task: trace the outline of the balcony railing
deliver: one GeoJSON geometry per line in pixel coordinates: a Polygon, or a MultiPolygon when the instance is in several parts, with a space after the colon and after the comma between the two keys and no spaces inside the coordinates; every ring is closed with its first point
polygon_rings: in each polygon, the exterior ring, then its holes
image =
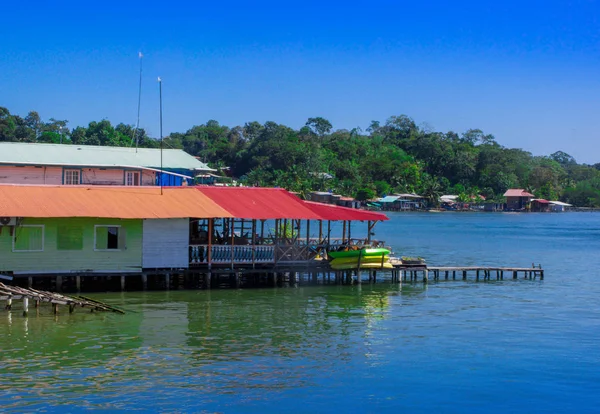
{"type": "MultiPolygon", "coordinates": [[[[310,239],[306,244],[306,239],[298,239],[293,243],[288,243],[249,245],[210,245],[210,256],[212,264],[263,264],[285,262],[307,262],[319,257],[326,258],[328,251],[337,250],[346,246],[363,246],[363,239],[350,239],[341,244],[341,239],[331,239],[328,245],[324,240],[310,239]]],[[[208,264],[209,245],[189,245],[189,256],[190,266],[208,264]]],[[[372,242],[371,246],[383,246],[385,242],[372,242]]]]}
{"type": "MultiPolygon", "coordinates": [[[[274,250],[274,245],[211,245],[211,263],[217,264],[232,263],[242,263],[246,264],[257,263],[275,263],[274,250]]],[[[208,264],[209,245],[190,245],[190,265],[208,264]]]]}

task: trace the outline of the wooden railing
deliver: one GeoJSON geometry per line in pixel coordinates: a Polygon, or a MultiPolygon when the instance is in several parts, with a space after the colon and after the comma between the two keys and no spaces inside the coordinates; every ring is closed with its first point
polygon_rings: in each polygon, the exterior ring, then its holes
{"type": "MultiPolygon", "coordinates": [[[[213,264],[255,264],[286,262],[298,262],[311,261],[318,257],[326,258],[329,251],[336,250],[349,246],[363,247],[362,239],[353,239],[344,243],[339,239],[331,239],[329,245],[323,240],[312,239],[308,240],[297,239],[295,243],[288,243],[248,245],[212,245],[210,257],[213,264]]],[[[208,258],[209,246],[204,244],[190,245],[189,256],[190,266],[208,264],[208,258]]],[[[376,242],[371,244],[376,246],[380,244],[382,248],[385,242],[376,242]]]]}
{"type": "MultiPolygon", "coordinates": [[[[257,263],[275,263],[274,250],[274,245],[211,245],[211,263],[219,264],[230,263],[242,263],[246,264],[257,263]]],[[[190,245],[189,252],[191,266],[192,265],[208,264],[208,245],[190,245]]]]}

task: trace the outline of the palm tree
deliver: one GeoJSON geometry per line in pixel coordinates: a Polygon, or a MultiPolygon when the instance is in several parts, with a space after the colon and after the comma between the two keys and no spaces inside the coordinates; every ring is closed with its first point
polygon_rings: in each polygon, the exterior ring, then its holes
{"type": "Polygon", "coordinates": [[[442,189],[438,180],[428,175],[423,181],[421,185],[421,195],[427,200],[428,206],[433,207],[438,207],[442,189]]]}

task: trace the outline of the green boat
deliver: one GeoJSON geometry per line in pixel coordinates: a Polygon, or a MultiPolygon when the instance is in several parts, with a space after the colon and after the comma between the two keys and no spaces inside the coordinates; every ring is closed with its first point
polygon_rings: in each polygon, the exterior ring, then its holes
{"type": "Polygon", "coordinates": [[[352,250],[342,251],[338,251],[328,252],[328,256],[335,259],[340,258],[358,257],[379,256],[391,254],[389,250],[384,248],[367,248],[365,249],[352,250]]]}

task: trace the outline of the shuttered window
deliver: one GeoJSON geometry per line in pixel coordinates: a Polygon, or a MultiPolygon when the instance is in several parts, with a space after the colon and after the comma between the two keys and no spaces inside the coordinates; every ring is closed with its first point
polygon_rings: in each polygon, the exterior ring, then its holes
{"type": "Polygon", "coordinates": [[[72,225],[61,225],[57,227],[57,250],[83,250],[83,230],[82,226],[72,225]]]}
{"type": "Polygon", "coordinates": [[[22,225],[15,228],[13,239],[13,252],[39,252],[43,251],[44,243],[44,225],[22,225]]]}
{"type": "Polygon", "coordinates": [[[95,225],[95,250],[122,250],[126,248],[126,229],[120,226],[100,225],[95,225]]]}

